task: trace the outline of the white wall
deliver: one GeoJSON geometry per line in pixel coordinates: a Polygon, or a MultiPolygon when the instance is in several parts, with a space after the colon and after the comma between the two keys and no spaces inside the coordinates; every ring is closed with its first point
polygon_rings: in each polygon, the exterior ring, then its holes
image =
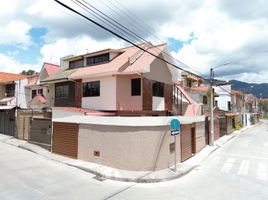
{"type": "Polygon", "coordinates": [[[175,118],[179,120],[182,124],[190,124],[196,122],[204,122],[205,118],[205,116],[156,116],[136,117],[132,117],[110,116],[90,116],[86,115],[82,112],[69,111],[59,108],[55,107],[53,108],[52,117],[52,122],[56,122],[77,123],[101,125],[125,126],[157,126],[170,125],[170,121],[175,118]]]}
{"type": "Polygon", "coordinates": [[[230,96],[231,89],[231,85],[221,85],[223,86],[218,87],[220,86],[215,86],[213,87],[215,92],[220,96],[218,97],[216,97],[215,100],[217,100],[219,109],[221,110],[228,111],[228,101],[231,102],[231,94],[230,96]]]}
{"type": "Polygon", "coordinates": [[[21,108],[27,108],[28,103],[31,97],[30,90],[30,89],[25,87],[28,83],[28,79],[26,78],[27,79],[23,79],[21,80],[15,81],[15,91],[16,101],[17,101],[16,105],[21,108]]]}
{"type": "Polygon", "coordinates": [[[96,110],[116,110],[116,77],[114,76],[110,76],[106,77],[102,77],[94,79],[84,79],[83,82],[100,81],[100,96],[98,97],[83,97],[82,100],[82,108],[84,108],[96,110]]]}
{"type": "Polygon", "coordinates": [[[165,98],[163,97],[157,97],[153,96],[152,99],[152,107],[154,111],[161,111],[165,110],[165,98]]]}

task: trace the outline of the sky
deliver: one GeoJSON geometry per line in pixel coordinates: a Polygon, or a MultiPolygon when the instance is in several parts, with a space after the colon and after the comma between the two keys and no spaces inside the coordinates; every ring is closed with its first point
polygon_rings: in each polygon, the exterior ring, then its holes
{"type": "MultiPolygon", "coordinates": [[[[247,1],[241,0],[152,0],[86,0],[92,5],[142,38],[155,44],[166,42],[173,57],[185,64],[177,63],[181,67],[207,77],[211,68],[215,68],[215,77],[227,80],[233,79],[255,83],[268,82],[268,0],[247,1]]],[[[121,48],[129,45],[129,44],[67,10],[59,5],[53,0],[12,0],[6,1],[0,0],[0,71],[18,73],[24,70],[32,69],[36,71],[40,70],[43,62],[60,63],[60,58],[70,55],[76,55],[108,48],[121,48]]],[[[110,26],[99,19],[77,6],[70,0],[60,0],[64,3],[106,26],[110,26]]],[[[136,43],[142,43],[142,41],[126,35],[136,43]]]]}

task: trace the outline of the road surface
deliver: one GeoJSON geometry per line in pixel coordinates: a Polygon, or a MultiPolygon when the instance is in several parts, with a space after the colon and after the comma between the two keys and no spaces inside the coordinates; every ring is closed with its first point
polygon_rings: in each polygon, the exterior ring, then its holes
{"type": "Polygon", "coordinates": [[[100,181],[95,179],[94,175],[66,165],[49,160],[33,153],[4,143],[0,143],[0,200],[11,200],[15,199],[24,200],[51,200],[62,199],[66,200],[87,199],[93,200],[104,199],[119,199],[123,200],[128,199],[138,200],[147,199],[155,199],[206,200],[210,199],[217,200],[235,200],[239,199],[248,200],[257,200],[268,199],[268,121],[264,121],[263,123],[240,134],[212,154],[196,169],[184,177],[171,181],[159,183],[145,184],[129,183],[107,180],[100,181]]]}

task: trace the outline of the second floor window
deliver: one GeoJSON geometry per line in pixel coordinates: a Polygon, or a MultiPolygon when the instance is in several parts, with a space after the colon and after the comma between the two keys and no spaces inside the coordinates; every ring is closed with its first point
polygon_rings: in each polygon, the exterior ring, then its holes
{"type": "Polygon", "coordinates": [[[96,56],[90,57],[89,56],[86,60],[86,65],[92,65],[104,63],[109,61],[109,54],[105,54],[96,56]]]}
{"type": "Polygon", "coordinates": [[[160,97],[164,97],[164,83],[158,82],[154,82],[153,85],[153,96],[160,97]]]}
{"type": "Polygon", "coordinates": [[[38,94],[44,95],[43,94],[43,89],[38,89],[38,94]]]}
{"type": "Polygon", "coordinates": [[[84,59],[78,59],[80,60],[70,61],[69,64],[69,69],[73,69],[81,67],[85,66],[84,65],[84,59]]]}
{"type": "Polygon", "coordinates": [[[228,101],[228,111],[231,111],[231,103],[232,102],[228,101]]]}
{"type": "Polygon", "coordinates": [[[7,97],[11,97],[15,96],[15,84],[7,84],[6,87],[6,95],[7,97]]]}
{"type": "Polygon", "coordinates": [[[57,87],[56,85],[55,92],[55,97],[58,98],[69,98],[69,85],[58,85],[57,87]]]}
{"type": "Polygon", "coordinates": [[[34,98],[36,96],[37,92],[36,90],[32,90],[32,98],[34,98]]]}
{"type": "Polygon", "coordinates": [[[91,82],[83,83],[83,97],[93,97],[100,96],[100,81],[93,81],[91,82]]]}
{"type": "Polygon", "coordinates": [[[141,94],[141,79],[139,78],[135,79],[131,79],[131,95],[134,96],[140,96],[141,94]]]}

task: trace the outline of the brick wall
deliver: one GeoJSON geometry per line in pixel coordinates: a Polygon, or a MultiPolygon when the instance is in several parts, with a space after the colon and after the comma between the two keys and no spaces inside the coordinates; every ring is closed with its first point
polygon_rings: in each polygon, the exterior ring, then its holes
{"type": "Polygon", "coordinates": [[[143,91],[142,97],[143,97],[142,101],[143,105],[142,106],[142,110],[147,111],[149,110],[150,112],[152,109],[152,80],[151,80],[144,78],[142,80],[142,88],[143,86],[142,93],[143,91]]]}
{"type": "Polygon", "coordinates": [[[165,105],[165,110],[172,111],[173,99],[173,85],[166,84],[164,85],[164,89],[165,105]]]}

